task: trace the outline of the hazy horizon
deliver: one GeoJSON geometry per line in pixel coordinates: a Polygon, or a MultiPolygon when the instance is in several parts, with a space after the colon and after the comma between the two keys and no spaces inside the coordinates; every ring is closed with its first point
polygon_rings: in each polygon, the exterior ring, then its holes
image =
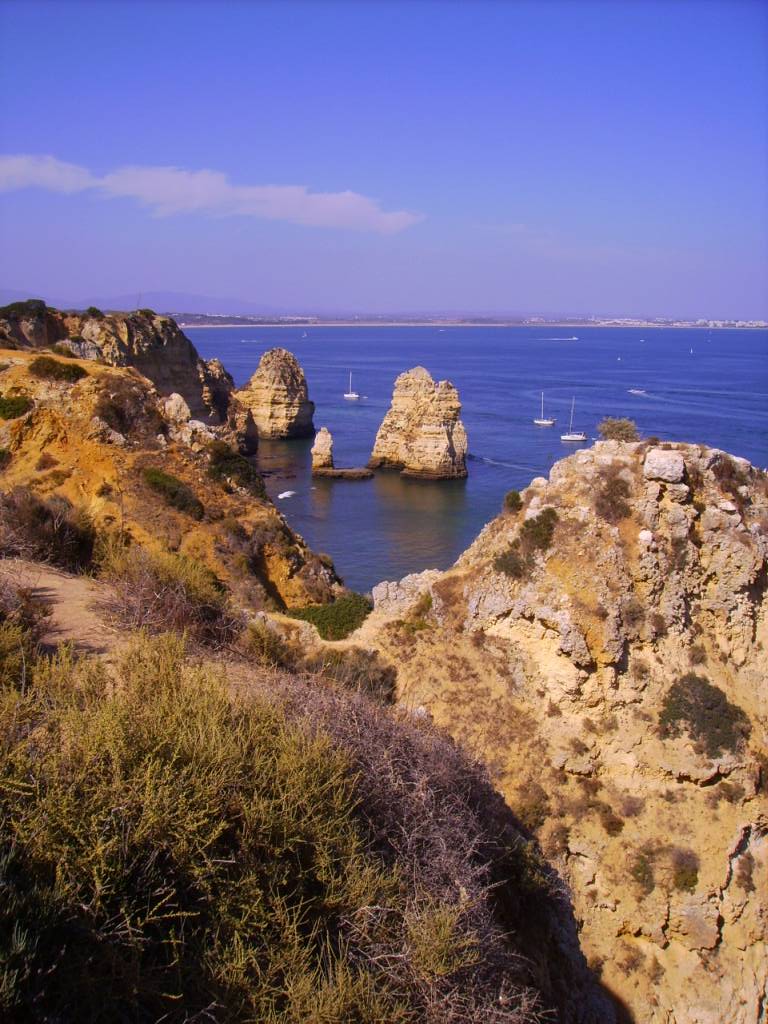
{"type": "Polygon", "coordinates": [[[0,284],[5,292],[76,303],[169,292],[236,307],[221,312],[394,314],[658,316],[717,319],[768,319],[768,136],[764,98],[768,93],[768,5],[740,0],[493,2],[325,2],[244,3],[0,0],[0,26],[5,41],[0,114],[0,284]]]}

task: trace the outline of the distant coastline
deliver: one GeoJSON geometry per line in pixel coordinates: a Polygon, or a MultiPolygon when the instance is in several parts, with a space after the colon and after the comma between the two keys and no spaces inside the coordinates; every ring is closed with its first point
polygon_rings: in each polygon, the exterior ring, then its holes
{"type": "Polygon", "coordinates": [[[328,320],[288,322],[280,321],[267,321],[232,323],[221,323],[217,321],[189,323],[177,319],[178,326],[186,330],[209,328],[247,329],[260,328],[277,328],[307,329],[321,327],[433,327],[441,329],[472,328],[558,328],[574,330],[579,329],[622,329],[667,330],[671,329],[713,331],[720,330],[768,330],[768,324],[728,324],[713,326],[686,323],[672,324],[638,323],[622,324],[606,322],[596,323],[551,322],[539,323],[523,323],[515,321],[495,321],[491,322],[465,321],[456,322],[438,321],[370,321],[328,320]]]}

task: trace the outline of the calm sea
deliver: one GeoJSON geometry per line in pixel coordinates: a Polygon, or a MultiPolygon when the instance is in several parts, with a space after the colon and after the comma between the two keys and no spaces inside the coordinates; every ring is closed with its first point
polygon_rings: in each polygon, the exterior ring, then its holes
{"type": "Polygon", "coordinates": [[[506,490],[523,487],[536,475],[546,475],[554,462],[580,446],[558,440],[568,425],[572,396],[576,399],[574,428],[595,436],[597,423],[606,415],[632,417],[646,436],[710,444],[768,467],[768,331],[738,330],[432,327],[204,328],[188,331],[203,358],[219,357],[240,386],[248,380],[264,351],[280,345],[293,352],[306,372],[311,399],[316,403],[315,424],[332,430],[336,466],[364,466],[390,400],[395,376],[408,368],[423,364],[436,379],[449,378],[459,389],[469,441],[469,476],[466,481],[434,483],[403,480],[392,474],[380,474],[370,481],[313,481],[310,474],[310,441],[262,442],[259,459],[270,494],[290,522],[315,550],[330,554],[348,586],[363,592],[382,579],[395,579],[427,567],[447,568],[499,509],[506,490]],[[533,426],[543,389],[546,413],[558,419],[553,429],[533,426]],[[350,370],[360,402],[344,401],[350,370]],[[632,395],[628,389],[643,389],[646,394],[632,395]]]}

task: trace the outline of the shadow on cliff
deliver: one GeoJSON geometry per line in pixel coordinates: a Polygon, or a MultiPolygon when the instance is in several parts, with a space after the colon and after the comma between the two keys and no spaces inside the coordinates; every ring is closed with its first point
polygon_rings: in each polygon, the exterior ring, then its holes
{"type": "Polygon", "coordinates": [[[532,981],[542,994],[546,1009],[553,1013],[558,1024],[635,1024],[635,1017],[619,995],[602,983],[597,972],[590,967],[580,945],[579,928],[566,884],[553,867],[544,860],[532,835],[518,819],[496,791],[484,795],[485,812],[491,811],[490,831],[505,844],[508,854],[496,860],[495,888],[494,893],[499,916],[520,947],[526,951],[532,981]],[[533,848],[521,849],[520,835],[533,842],[533,848]]]}

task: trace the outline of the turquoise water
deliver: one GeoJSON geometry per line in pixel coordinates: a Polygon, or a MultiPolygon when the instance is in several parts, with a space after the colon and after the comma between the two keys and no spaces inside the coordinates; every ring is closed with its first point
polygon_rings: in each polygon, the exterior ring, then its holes
{"type": "Polygon", "coordinates": [[[558,440],[568,423],[572,395],[577,399],[574,428],[595,436],[597,423],[606,415],[632,417],[645,435],[710,444],[768,467],[768,331],[728,330],[553,328],[319,327],[301,328],[201,328],[187,332],[204,358],[219,357],[240,386],[252,375],[264,350],[278,346],[290,349],[302,364],[316,408],[314,425],[332,430],[336,466],[364,466],[389,403],[395,376],[414,365],[424,365],[436,379],[448,378],[459,388],[469,440],[469,478],[465,481],[434,483],[403,480],[393,474],[380,474],[370,481],[311,480],[310,441],[261,442],[259,461],[270,493],[287,518],[315,550],[328,552],[348,585],[363,592],[382,579],[394,579],[428,567],[447,568],[497,512],[507,489],[524,487],[535,475],[546,475],[554,462],[580,446],[558,440]],[[536,428],[531,421],[539,413],[540,390],[545,391],[546,413],[558,419],[555,428],[536,428]],[[350,369],[361,402],[344,401],[350,369]],[[629,388],[645,389],[646,395],[629,395],[629,388]]]}

